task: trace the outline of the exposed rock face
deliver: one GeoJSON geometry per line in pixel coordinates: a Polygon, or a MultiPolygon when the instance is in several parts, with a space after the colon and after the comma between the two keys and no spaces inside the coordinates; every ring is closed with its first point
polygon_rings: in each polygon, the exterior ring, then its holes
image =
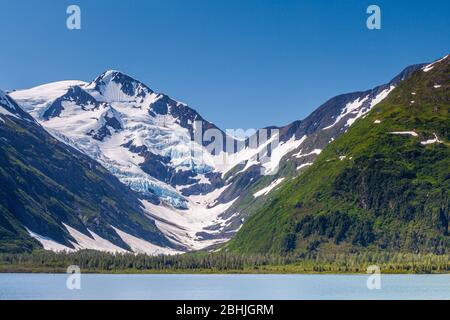
{"type": "MultiPolygon", "coordinates": [[[[253,137],[241,141],[229,136],[188,106],[172,99],[167,95],[155,92],[139,81],[118,71],[106,71],[90,83],[75,81],[54,83],[27,90],[15,91],[12,95],[53,135],[96,160],[141,197],[147,213],[157,220],[157,225],[171,241],[194,250],[226,241],[259,206],[270,196],[270,191],[256,198],[254,194],[281,178],[289,179],[298,175],[312,163],[328,143],[346,131],[356,119],[364,116],[375,105],[387,97],[391,90],[421,65],[409,67],[388,83],[370,90],[341,95],[330,99],[305,119],[296,121],[282,127],[269,127],[268,140],[277,138],[278,144],[266,143],[268,159],[263,157],[251,144],[253,137]],[[213,149],[208,148],[217,137],[197,140],[210,129],[220,134],[220,147],[213,149]],[[237,150],[234,160],[221,162],[222,157],[237,150]],[[230,151],[226,146],[233,146],[234,150],[230,151]]],[[[262,145],[262,138],[257,135],[258,146],[262,145]]]]}

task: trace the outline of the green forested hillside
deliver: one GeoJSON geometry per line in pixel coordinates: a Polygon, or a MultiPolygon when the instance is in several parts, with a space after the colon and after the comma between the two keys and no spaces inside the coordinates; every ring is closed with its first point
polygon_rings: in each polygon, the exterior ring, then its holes
{"type": "Polygon", "coordinates": [[[421,253],[430,252],[439,254],[450,251],[449,219],[450,197],[450,60],[448,56],[424,71],[420,70],[404,81],[381,103],[376,106],[364,117],[355,122],[348,131],[326,148],[311,167],[298,177],[285,183],[266,205],[247,221],[233,240],[226,245],[225,250],[247,253],[254,252],[288,253],[386,251],[421,253]]]}

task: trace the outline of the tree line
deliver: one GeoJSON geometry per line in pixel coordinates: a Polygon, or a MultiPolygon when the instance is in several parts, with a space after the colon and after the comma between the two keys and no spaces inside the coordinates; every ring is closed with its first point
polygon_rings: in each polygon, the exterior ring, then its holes
{"type": "Polygon", "coordinates": [[[395,273],[399,272],[426,273],[439,273],[450,272],[450,255],[420,254],[383,252],[328,254],[277,255],[273,254],[238,254],[226,251],[213,253],[199,252],[167,256],[151,256],[143,254],[114,254],[89,250],[83,250],[75,252],[63,252],[57,253],[49,251],[40,250],[29,253],[14,254],[8,253],[0,254],[0,272],[64,272],[69,265],[78,265],[83,272],[104,272],[108,273],[121,272],[151,273],[180,272],[211,272],[224,273],[229,272],[270,273],[310,273],[333,272],[337,273],[354,272],[365,273],[368,265],[378,265],[383,272],[395,273]]]}

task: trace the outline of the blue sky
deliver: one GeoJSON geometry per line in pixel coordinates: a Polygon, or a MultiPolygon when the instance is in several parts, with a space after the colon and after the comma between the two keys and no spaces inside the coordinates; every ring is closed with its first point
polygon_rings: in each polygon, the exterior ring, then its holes
{"type": "Polygon", "coordinates": [[[450,0],[409,1],[405,0],[374,1],[352,0],[334,1],[202,0],[115,1],[95,0],[72,1],[58,0],[24,1],[0,0],[0,88],[5,90],[29,87],[48,82],[69,79],[91,80],[106,69],[118,69],[144,82],[156,91],[163,92],[180,101],[185,102],[222,128],[255,128],[271,125],[282,125],[305,117],[323,102],[337,94],[367,89],[387,81],[407,65],[436,59],[450,52],[450,0]],[[78,4],[82,11],[82,30],[72,32],[66,28],[66,9],[69,4],[78,4]],[[381,7],[382,30],[367,30],[366,25],[366,9],[372,3],[381,7]]]}

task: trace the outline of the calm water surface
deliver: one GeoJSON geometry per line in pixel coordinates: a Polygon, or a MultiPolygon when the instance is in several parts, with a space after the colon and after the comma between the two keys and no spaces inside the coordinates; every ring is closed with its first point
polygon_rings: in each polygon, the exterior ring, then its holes
{"type": "Polygon", "coordinates": [[[450,275],[381,275],[381,290],[367,290],[366,282],[369,276],[361,275],[182,275],[121,275],[87,274],[81,275],[81,290],[68,290],[66,286],[67,275],[61,274],[0,274],[0,299],[183,299],[338,299],[450,299],[450,275]]]}

